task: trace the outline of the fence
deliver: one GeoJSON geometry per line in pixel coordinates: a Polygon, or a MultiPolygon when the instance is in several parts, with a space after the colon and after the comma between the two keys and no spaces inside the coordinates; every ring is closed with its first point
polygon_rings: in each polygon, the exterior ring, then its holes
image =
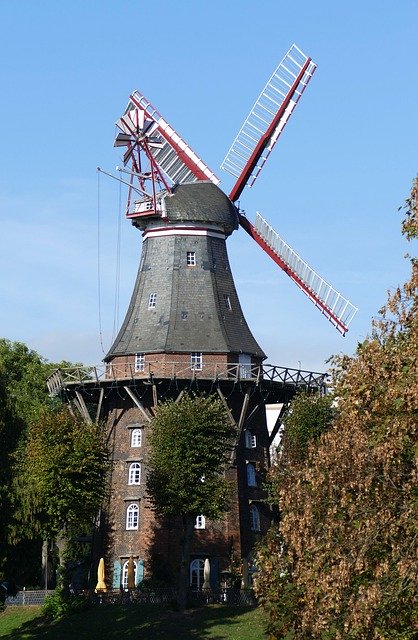
{"type": "Polygon", "coordinates": [[[18,605],[22,606],[29,605],[42,605],[47,595],[50,595],[55,592],[52,590],[22,590],[14,597],[10,596],[6,598],[5,605],[18,605]]]}
{"type": "MultiPolygon", "coordinates": [[[[111,591],[104,593],[90,595],[90,600],[95,604],[169,604],[175,602],[176,598],[176,590],[172,588],[156,588],[144,591],[139,590],[125,591],[111,591]]],[[[256,598],[252,589],[243,590],[228,588],[227,589],[217,590],[188,591],[188,604],[192,606],[201,606],[207,604],[220,604],[242,606],[256,606],[256,598]]]]}
{"type": "MultiPolygon", "coordinates": [[[[176,590],[171,588],[157,588],[144,591],[139,590],[125,591],[111,591],[103,593],[84,593],[94,605],[104,605],[148,604],[165,605],[176,601],[176,590]]],[[[206,590],[195,592],[191,590],[188,594],[188,603],[192,606],[201,606],[207,604],[220,604],[240,606],[256,606],[256,599],[254,593],[251,589],[243,590],[229,588],[221,590],[206,590]]],[[[42,605],[46,596],[52,594],[54,590],[23,590],[18,592],[17,597],[8,597],[5,604],[11,606],[42,605]]]]}

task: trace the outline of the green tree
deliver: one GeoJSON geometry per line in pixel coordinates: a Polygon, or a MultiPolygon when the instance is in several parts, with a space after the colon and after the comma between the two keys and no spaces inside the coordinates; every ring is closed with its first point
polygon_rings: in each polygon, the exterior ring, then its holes
{"type": "MultiPolygon", "coordinates": [[[[66,362],[59,364],[49,363],[37,353],[21,343],[0,338],[0,575],[13,579],[19,584],[37,584],[40,576],[42,536],[55,536],[64,523],[67,533],[72,526],[86,527],[84,516],[86,511],[91,524],[92,497],[88,495],[92,485],[87,468],[90,462],[93,481],[98,478],[97,457],[103,454],[103,443],[100,435],[96,436],[97,426],[83,425],[65,412],[57,412],[57,401],[48,397],[46,379],[53,371],[62,366],[76,366],[66,362]],[[65,513],[63,495],[66,491],[71,498],[67,504],[69,510],[65,513]],[[58,470],[60,463],[63,475],[58,470]]],[[[96,504],[100,501],[102,487],[99,483],[96,488],[96,504]]]]}
{"type": "Polygon", "coordinates": [[[151,425],[149,440],[150,446],[150,455],[148,467],[147,488],[152,505],[158,516],[179,516],[182,524],[182,545],[178,591],[178,606],[184,609],[186,602],[186,594],[188,583],[188,564],[192,539],[196,517],[201,514],[213,519],[219,519],[229,508],[230,488],[223,473],[227,465],[231,448],[235,435],[235,430],[223,405],[217,398],[200,395],[192,397],[186,394],[177,402],[171,400],[159,405],[151,425]]]}
{"type": "Polygon", "coordinates": [[[78,533],[91,530],[93,520],[100,506],[106,490],[107,452],[102,429],[98,424],[85,422],[71,413],[67,407],[63,407],[58,410],[43,410],[39,417],[30,424],[28,434],[24,459],[19,466],[22,498],[17,516],[23,518],[29,530],[34,534],[41,533],[44,537],[53,538],[65,532],[76,529],[78,533]]]}
{"type": "Polygon", "coordinates": [[[28,554],[33,554],[34,549],[32,544],[17,545],[16,535],[12,546],[9,539],[12,531],[16,534],[19,528],[19,539],[24,540],[26,535],[25,528],[22,524],[13,520],[14,506],[16,498],[14,486],[14,481],[16,476],[15,461],[21,458],[23,454],[28,422],[37,415],[42,408],[50,404],[45,385],[45,381],[53,365],[49,365],[41,356],[21,343],[0,339],[0,575],[4,574],[17,580],[24,577],[26,583],[34,581],[39,565],[28,558],[28,554]]]}
{"type": "MultiPolygon", "coordinates": [[[[418,259],[411,257],[411,279],[389,296],[372,328],[371,336],[360,345],[354,357],[339,357],[334,360],[334,389],[337,402],[337,415],[331,426],[309,447],[306,460],[296,464],[288,481],[284,476],[275,494],[281,515],[280,526],[271,532],[259,556],[259,591],[264,601],[270,605],[270,638],[317,638],[343,640],[412,640],[417,634],[416,603],[417,568],[416,555],[417,418],[418,378],[418,259]]],[[[402,229],[409,241],[418,238],[417,182],[414,183],[402,229]]]]}

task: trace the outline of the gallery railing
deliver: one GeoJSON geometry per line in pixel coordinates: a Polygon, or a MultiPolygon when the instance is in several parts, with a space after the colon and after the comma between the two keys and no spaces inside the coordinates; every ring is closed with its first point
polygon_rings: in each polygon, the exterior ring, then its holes
{"type": "Polygon", "coordinates": [[[283,383],[284,386],[318,388],[325,387],[327,374],[267,364],[255,365],[236,363],[203,363],[199,369],[183,362],[155,360],[146,363],[139,369],[131,362],[121,362],[105,364],[98,366],[78,366],[58,369],[49,377],[47,383],[50,396],[58,395],[62,389],[68,386],[140,379],[150,380],[158,378],[178,379],[227,380],[258,383],[263,380],[283,383]]]}

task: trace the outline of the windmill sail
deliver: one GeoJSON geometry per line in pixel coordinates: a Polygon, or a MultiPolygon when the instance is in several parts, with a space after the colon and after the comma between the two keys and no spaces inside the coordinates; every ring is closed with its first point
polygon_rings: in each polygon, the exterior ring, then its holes
{"type": "Polygon", "coordinates": [[[240,224],[266,252],[289,276],[302,290],[305,294],[336,328],[343,336],[348,331],[349,325],[357,312],[357,308],[338,292],[311,268],[270,226],[258,212],[253,226],[244,216],[240,214],[240,224]]]}
{"type": "Polygon", "coordinates": [[[209,180],[217,185],[220,181],[209,168],[142,94],[135,90],[131,95],[125,114],[115,123],[123,133],[118,135],[115,142],[115,146],[127,145],[128,149],[124,157],[125,164],[128,162],[136,145],[146,144],[148,152],[158,166],[170,179],[174,184],[180,184],[202,180],[209,180]]]}
{"type": "Polygon", "coordinates": [[[251,187],[254,183],[278,139],[297,103],[316,69],[316,65],[294,43],[274,72],[261,93],[231,146],[221,166],[224,170],[238,179],[229,196],[233,203],[238,199],[246,184],[251,187]]]}

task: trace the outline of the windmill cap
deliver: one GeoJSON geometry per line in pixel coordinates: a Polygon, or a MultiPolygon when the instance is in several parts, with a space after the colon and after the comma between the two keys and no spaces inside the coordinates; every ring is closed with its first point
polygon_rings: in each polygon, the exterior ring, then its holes
{"type": "Polygon", "coordinates": [[[193,183],[179,185],[174,188],[172,194],[164,196],[167,217],[169,221],[178,222],[191,222],[205,224],[215,225],[223,229],[225,235],[229,235],[239,227],[237,210],[233,204],[221,189],[210,181],[206,182],[201,181],[193,183]]]}

